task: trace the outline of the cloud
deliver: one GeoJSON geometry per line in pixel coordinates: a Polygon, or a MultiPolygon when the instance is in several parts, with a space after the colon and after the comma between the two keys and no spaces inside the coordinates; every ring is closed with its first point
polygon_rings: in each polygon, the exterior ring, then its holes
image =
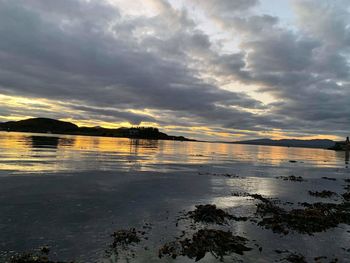
{"type": "Polygon", "coordinates": [[[191,1],[205,10],[211,15],[220,17],[224,18],[224,19],[240,12],[245,11],[259,4],[259,0],[218,0],[214,1],[208,0],[189,0],[191,1]]]}
{"type": "Polygon", "coordinates": [[[285,27],[278,23],[280,19],[267,15],[234,14],[230,19],[223,18],[222,22],[231,27],[232,32],[240,32],[240,53],[222,56],[216,62],[222,74],[240,81],[241,83],[259,86],[260,92],[268,93],[274,97],[276,103],[271,104],[269,111],[255,121],[253,118],[255,125],[261,121],[264,125],[287,131],[295,131],[307,133],[331,133],[344,136],[348,129],[350,109],[346,101],[350,101],[349,80],[349,40],[350,33],[349,4],[342,1],[335,1],[331,3],[327,1],[296,1],[294,4],[297,23],[294,27],[285,27]]]}
{"type": "MultiPolygon", "coordinates": [[[[324,133],[344,135],[348,126],[350,111],[349,74],[350,28],[349,13],[344,1],[335,1],[330,4],[325,1],[294,1],[295,25],[285,26],[282,22],[284,18],[262,13],[257,0],[213,1],[191,0],[191,5],[186,3],[182,8],[176,8],[165,0],[147,0],[150,10],[147,14],[133,10],[132,15],[125,12],[123,1],[71,0],[34,0],[29,2],[22,0],[0,0],[0,93],[10,96],[21,96],[36,99],[46,99],[57,104],[74,119],[92,119],[114,122],[128,122],[132,124],[152,123],[163,126],[204,126],[216,131],[231,133],[245,133],[248,129],[254,136],[261,132],[281,130],[295,134],[313,134],[324,133]],[[219,24],[222,31],[220,40],[201,24],[200,14],[207,18],[206,23],[219,24]],[[268,95],[273,98],[273,102],[267,103],[257,94],[268,95]],[[223,88],[230,83],[238,83],[241,88],[223,88]],[[231,50],[223,46],[225,41],[235,45],[231,50]],[[256,87],[253,95],[245,85],[256,87]],[[194,5],[201,13],[190,11],[194,5]]],[[[8,104],[0,107],[1,116],[12,114],[19,115],[26,112],[26,106],[15,109],[8,104]]],[[[58,116],[54,108],[45,110],[39,109],[31,113],[58,116]]]]}

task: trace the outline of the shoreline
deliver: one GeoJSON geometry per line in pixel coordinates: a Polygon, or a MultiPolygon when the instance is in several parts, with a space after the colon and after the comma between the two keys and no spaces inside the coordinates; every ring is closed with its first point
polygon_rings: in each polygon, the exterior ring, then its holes
{"type": "Polygon", "coordinates": [[[133,137],[116,136],[102,135],[93,135],[89,134],[69,133],[52,133],[42,132],[22,131],[12,131],[0,130],[0,132],[7,133],[15,133],[34,134],[38,134],[42,135],[53,136],[58,135],[58,136],[62,135],[77,136],[97,137],[106,138],[123,138],[127,139],[144,140],[152,140],[169,141],[196,142],[206,142],[204,141],[200,141],[192,139],[188,139],[184,140],[168,138],[153,138],[133,137]]]}
{"type": "Polygon", "coordinates": [[[101,135],[80,134],[68,133],[52,133],[42,132],[20,131],[12,131],[0,130],[0,132],[7,133],[18,133],[33,134],[37,134],[51,136],[59,135],[79,136],[108,138],[122,138],[129,139],[142,140],[169,141],[192,142],[208,143],[213,144],[220,144],[237,145],[235,144],[242,145],[262,146],[273,147],[294,148],[309,149],[313,149],[326,150],[339,152],[343,152],[345,150],[336,150],[328,148],[315,147],[297,146],[274,145],[256,144],[252,144],[236,142],[214,141],[209,141],[192,139],[182,140],[178,139],[174,139],[168,138],[170,139],[162,138],[149,138],[133,137],[129,137],[101,135]]]}

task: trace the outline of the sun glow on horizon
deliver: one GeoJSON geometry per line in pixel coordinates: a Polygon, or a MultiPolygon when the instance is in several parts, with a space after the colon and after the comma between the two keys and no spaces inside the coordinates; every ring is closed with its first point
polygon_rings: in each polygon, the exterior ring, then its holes
{"type": "Polygon", "coordinates": [[[346,41],[348,30],[350,5],[341,0],[330,4],[326,1],[310,0],[306,1],[292,0],[285,1],[263,0],[241,1],[183,0],[126,0],[52,1],[37,0],[32,5],[26,1],[0,1],[0,31],[4,33],[0,47],[0,122],[35,117],[44,117],[69,121],[81,126],[113,128],[143,126],[157,127],[165,133],[212,141],[234,141],[260,138],[339,139],[348,136],[350,85],[348,67],[350,59],[346,41]]]}
{"type": "MultiPolygon", "coordinates": [[[[235,129],[229,132],[225,131],[218,131],[215,127],[197,126],[191,126],[187,127],[172,125],[164,125],[162,126],[155,122],[141,122],[138,126],[125,121],[104,121],[97,119],[85,119],[82,112],[79,119],[73,117],[77,112],[66,106],[71,104],[59,103],[56,101],[40,98],[29,98],[17,96],[4,95],[0,95],[0,103],[10,108],[14,108],[19,107],[26,110],[30,115],[15,114],[7,116],[5,115],[0,115],[0,121],[16,121],[29,118],[44,117],[54,118],[74,123],[79,126],[92,127],[100,126],[106,128],[135,127],[135,126],[152,127],[159,128],[161,131],[171,135],[183,135],[195,139],[213,141],[233,141],[248,140],[254,138],[287,139],[302,139],[306,140],[315,139],[322,139],[341,140],[341,137],[330,134],[326,134],[308,135],[304,134],[294,135],[289,135],[289,133],[281,130],[274,130],[267,132],[253,132],[249,130],[243,130],[235,129]]],[[[153,112],[148,110],[144,112],[136,109],[134,110],[130,110],[130,112],[137,114],[145,113],[152,117],[153,112]]]]}

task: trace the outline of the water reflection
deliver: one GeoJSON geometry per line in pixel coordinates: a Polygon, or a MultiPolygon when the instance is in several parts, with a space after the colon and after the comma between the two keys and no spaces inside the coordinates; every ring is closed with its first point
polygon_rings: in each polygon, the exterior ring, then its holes
{"type": "MultiPolygon", "coordinates": [[[[344,152],[339,152],[317,149],[295,148],[227,144],[147,140],[119,138],[77,136],[0,132],[0,170],[23,172],[47,172],[70,171],[103,170],[120,170],[127,171],[131,170],[146,171],[165,169],[179,169],[180,164],[186,169],[191,165],[218,165],[230,167],[234,164],[247,164],[257,166],[261,165],[268,166],[297,166],[310,165],[316,167],[344,167],[344,152]],[[294,164],[289,163],[290,160],[297,160],[294,164]]],[[[349,153],[345,153],[345,165],[349,164],[349,153]]]]}
{"type": "Polygon", "coordinates": [[[140,148],[141,149],[152,149],[156,150],[159,146],[159,141],[157,140],[148,140],[134,139],[130,139],[130,154],[134,154],[137,155],[140,148]]]}
{"type": "Polygon", "coordinates": [[[57,137],[39,136],[30,136],[26,139],[28,139],[28,144],[30,144],[30,147],[35,148],[58,148],[59,140],[59,138],[57,137]]]}
{"type": "Polygon", "coordinates": [[[350,152],[348,151],[335,151],[335,153],[338,159],[342,159],[343,161],[343,165],[344,163],[346,168],[348,168],[349,163],[350,159],[350,152]]]}
{"type": "Polygon", "coordinates": [[[74,137],[70,138],[62,138],[51,136],[40,136],[34,135],[26,138],[29,148],[34,148],[32,149],[39,148],[52,148],[56,149],[60,146],[71,147],[73,146],[75,141],[74,137]]]}
{"type": "MultiPolygon", "coordinates": [[[[255,212],[256,204],[254,200],[233,196],[232,193],[256,193],[297,204],[303,202],[313,200],[307,191],[327,189],[339,193],[343,193],[343,180],[332,181],[320,179],[324,176],[342,178],[348,177],[349,169],[322,169],[327,167],[342,168],[349,163],[349,153],[312,149],[188,142],[140,140],[135,139],[14,133],[0,133],[0,173],[7,175],[13,173],[23,174],[27,172],[44,174],[58,172],[69,172],[69,176],[5,176],[0,178],[0,245],[5,250],[27,250],[47,244],[55,249],[60,257],[69,259],[78,257],[79,262],[94,262],[110,241],[110,234],[119,228],[141,227],[147,222],[152,222],[154,226],[149,240],[151,248],[159,249],[164,240],[173,240],[186,225],[175,226],[174,219],[178,217],[180,211],[187,211],[197,204],[215,204],[238,216],[250,216],[255,212]],[[286,176],[294,173],[307,178],[302,184],[276,179],[277,176],[286,176]],[[196,171],[176,172],[179,167],[195,167],[196,171]],[[240,176],[238,178],[223,176],[223,169],[227,169],[227,173],[240,176]],[[169,173],[157,173],[166,169],[169,173]]],[[[248,221],[244,223],[234,223],[230,229],[247,237],[251,240],[260,239],[259,243],[264,245],[264,251],[274,251],[278,242],[278,250],[296,246],[303,253],[310,251],[312,256],[318,256],[320,247],[326,256],[336,254],[342,258],[347,259],[342,248],[349,243],[348,236],[333,232],[327,233],[317,240],[306,237],[300,243],[300,235],[291,235],[286,239],[276,239],[272,232],[257,228],[248,221]],[[336,242],[328,242],[331,237],[336,238],[336,242]]],[[[244,262],[274,262],[271,256],[254,250],[244,262]]],[[[151,250],[152,258],[136,262],[156,262],[158,254],[151,250]]],[[[338,230],[347,233],[343,228],[338,230]]]]}

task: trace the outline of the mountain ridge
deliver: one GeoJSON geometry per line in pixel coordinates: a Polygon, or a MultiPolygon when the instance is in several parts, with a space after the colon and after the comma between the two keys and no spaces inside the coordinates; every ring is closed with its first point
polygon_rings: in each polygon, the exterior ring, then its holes
{"type": "Polygon", "coordinates": [[[313,148],[318,148],[327,149],[334,146],[336,142],[332,140],[328,139],[312,139],[308,140],[294,139],[284,139],[276,140],[265,138],[261,139],[258,139],[242,141],[230,142],[230,143],[234,144],[238,144],[259,145],[273,146],[292,147],[313,148]]]}

